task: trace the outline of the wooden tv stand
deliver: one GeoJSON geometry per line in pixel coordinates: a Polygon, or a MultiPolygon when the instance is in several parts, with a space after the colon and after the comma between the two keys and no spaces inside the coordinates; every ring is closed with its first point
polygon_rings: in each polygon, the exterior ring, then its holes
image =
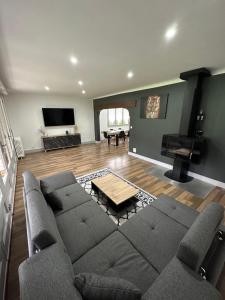
{"type": "Polygon", "coordinates": [[[45,152],[49,150],[62,149],[66,148],[71,147],[77,146],[81,144],[81,135],[78,133],[74,134],[63,135],[51,136],[42,136],[42,140],[45,152]]]}

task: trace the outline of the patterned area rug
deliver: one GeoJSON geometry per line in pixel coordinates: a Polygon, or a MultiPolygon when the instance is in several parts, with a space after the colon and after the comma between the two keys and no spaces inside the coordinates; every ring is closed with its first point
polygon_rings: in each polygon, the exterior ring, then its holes
{"type": "Polygon", "coordinates": [[[107,168],[97,171],[77,178],[78,183],[80,183],[87,193],[91,195],[94,201],[98,203],[98,204],[115,223],[119,226],[121,225],[129,219],[139,211],[147,205],[154,201],[156,197],[143,190],[127,180],[123,178],[111,170],[107,168]],[[124,202],[124,203],[117,206],[111,201],[106,198],[104,194],[100,192],[98,193],[92,189],[91,181],[96,178],[107,175],[107,174],[111,173],[117,176],[125,181],[132,186],[139,189],[139,193],[132,199],[124,202]]]}

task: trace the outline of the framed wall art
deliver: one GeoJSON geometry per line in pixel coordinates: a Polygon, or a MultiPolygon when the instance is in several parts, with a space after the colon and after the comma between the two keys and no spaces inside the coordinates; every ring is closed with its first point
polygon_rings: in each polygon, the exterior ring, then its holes
{"type": "Polygon", "coordinates": [[[141,118],[148,119],[164,119],[166,118],[168,99],[168,94],[164,95],[160,95],[154,94],[156,95],[151,95],[144,97],[141,98],[141,118]]]}

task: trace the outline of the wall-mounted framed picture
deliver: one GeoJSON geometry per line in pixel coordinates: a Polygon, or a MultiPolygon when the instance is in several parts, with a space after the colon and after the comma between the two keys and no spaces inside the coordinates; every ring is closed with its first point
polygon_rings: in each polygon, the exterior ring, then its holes
{"type": "Polygon", "coordinates": [[[168,101],[168,94],[160,95],[154,94],[156,95],[151,95],[144,97],[141,98],[141,118],[148,119],[165,119],[166,117],[168,101]]]}

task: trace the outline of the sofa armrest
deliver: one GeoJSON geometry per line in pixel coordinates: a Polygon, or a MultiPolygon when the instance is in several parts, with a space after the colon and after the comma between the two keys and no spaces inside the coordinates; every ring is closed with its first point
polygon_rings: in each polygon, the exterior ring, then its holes
{"type": "Polygon", "coordinates": [[[224,210],[223,206],[217,203],[212,203],[207,206],[201,214],[197,218],[185,235],[180,243],[177,253],[177,257],[184,263],[190,267],[193,271],[198,271],[203,262],[210,247],[213,241],[218,230],[219,226],[223,219],[224,215],[224,210]]]}
{"type": "Polygon", "coordinates": [[[178,258],[174,257],[171,261],[159,276],[153,284],[144,295],[142,299],[145,300],[194,300],[192,299],[217,300],[222,299],[222,297],[218,290],[205,280],[199,275],[193,271],[181,262],[178,258]]]}
{"type": "Polygon", "coordinates": [[[34,255],[22,263],[19,268],[20,297],[21,300],[38,300],[42,299],[49,300],[55,299],[53,300],[82,300],[82,297],[74,285],[74,275],[70,259],[61,246],[54,244],[49,247],[45,249],[34,255]]]}

